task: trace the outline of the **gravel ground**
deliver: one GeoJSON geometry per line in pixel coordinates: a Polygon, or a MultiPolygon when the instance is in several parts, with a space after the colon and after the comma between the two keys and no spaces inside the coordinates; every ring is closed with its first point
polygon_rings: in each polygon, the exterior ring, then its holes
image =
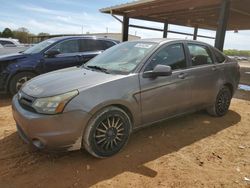
{"type": "MultiPolygon", "coordinates": [[[[250,187],[250,91],[238,90],[234,97],[228,114],[221,118],[215,118],[208,115],[203,111],[160,123],[156,126],[140,130],[132,135],[126,148],[121,152],[113,157],[106,159],[96,159],[92,157],[85,151],[80,151],[54,154],[37,151],[24,144],[17,134],[14,121],[11,114],[10,97],[0,95],[0,187],[54,187],[120,187],[236,187],[250,187]]],[[[250,85],[250,74],[245,73],[250,71],[250,66],[245,62],[246,66],[241,69],[242,75],[241,83],[250,85]]]]}

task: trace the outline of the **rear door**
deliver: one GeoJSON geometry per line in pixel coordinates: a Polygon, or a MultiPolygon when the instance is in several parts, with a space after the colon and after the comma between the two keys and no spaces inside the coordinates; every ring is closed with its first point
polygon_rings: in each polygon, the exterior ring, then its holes
{"type": "Polygon", "coordinates": [[[220,72],[218,68],[213,59],[212,53],[209,47],[205,45],[201,44],[193,43],[187,43],[187,47],[189,52],[189,56],[191,61],[190,76],[191,81],[192,97],[192,106],[199,108],[203,106],[204,105],[205,106],[214,102],[218,89],[219,85],[218,81],[219,81],[220,72]]]}
{"type": "Polygon", "coordinates": [[[79,42],[78,39],[69,39],[71,40],[66,40],[61,42],[57,44],[48,50],[57,50],[61,53],[53,57],[44,57],[44,68],[45,72],[47,72],[64,68],[75,66],[77,66],[81,64],[81,59],[79,54],[80,52],[79,42]]]}
{"type": "Polygon", "coordinates": [[[160,120],[179,113],[185,112],[190,104],[190,100],[191,94],[190,90],[189,73],[183,45],[182,43],[174,43],[162,47],[157,51],[149,61],[145,68],[139,76],[141,89],[141,96],[142,118],[143,124],[145,124],[160,120]],[[164,77],[158,77],[154,79],[150,78],[143,78],[143,72],[153,70],[157,64],[167,65],[171,66],[173,71],[172,75],[164,77]]]}

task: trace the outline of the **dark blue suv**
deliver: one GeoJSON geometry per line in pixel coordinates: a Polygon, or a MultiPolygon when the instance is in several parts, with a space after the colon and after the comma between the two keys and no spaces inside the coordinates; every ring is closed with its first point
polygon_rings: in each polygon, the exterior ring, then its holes
{"type": "Polygon", "coordinates": [[[37,44],[23,52],[16,54],[12,54],[5,56],[0,56],[0,92],[3,93],[9,92],[13,95],[18,91],[25,82],[34,77],[41,74],[60,69],[69,67],[82,65],[92,58],[101,53],[105,50],[115,45],[120,42],[114,40],[92,37],[86,37],[79,36],[75,37],[58,37],[49,39],[37,44]]]}

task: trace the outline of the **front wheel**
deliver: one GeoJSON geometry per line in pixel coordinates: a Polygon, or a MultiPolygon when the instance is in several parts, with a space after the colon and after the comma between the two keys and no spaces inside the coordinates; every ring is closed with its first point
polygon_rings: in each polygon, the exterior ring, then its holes
{"type": "Polygon", "coordinates": [[[219,117],[223,116],[227,113],[231,102],[232,96],[232,94],[229,88],[225,86],[221,88],[217,96],[215,104],[209,108],[207,110],[210,115],[219,117]]]}
{"type": "Polygon", "coordinates": [[[99,158],[103,158],[111,156],[119,152],[126,144],[130,135],[131,125],[132,127],[130,118],[125,111],[116,107],[112,106],[104,109],[97,113],[90,121],[87,127],[83,136],[83,145],[88,152],[92,155],[99,158]]]}
{"type": "Polygon", "coordinates": [[[15,95],[17,93],[24,83],[36,76],[37,75],[31,72],[22,72],[20,73],[19,73],[13,76],[9,84],[9,91],[11,95],[15,95]]]}

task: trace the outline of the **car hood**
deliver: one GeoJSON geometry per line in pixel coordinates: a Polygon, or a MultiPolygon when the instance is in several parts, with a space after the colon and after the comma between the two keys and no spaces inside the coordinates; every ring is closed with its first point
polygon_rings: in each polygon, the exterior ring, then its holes
{"type": "Polygon", "coordinates": [[[63,69],[61,70],[52,72],[36,77],[29,81],[23,86],[21,90],[28,95],[34,97],[47,97],[65,93],[74,90],[79,89],[83,89],[99,85],[100,84],[124,77],[124,75],[117,75],[107,74],[102,72],[98,72],[81,68],[74,67],[72,68],[63,69]]]}
{"type": "Polygon", "coordinates": [[[15,53],[16,54],[1,55],[0,58],[0,62],[3,61],[13,61],[18,59],[22,59],[28,57],[29,55],[30,54],[15,53]]]}

